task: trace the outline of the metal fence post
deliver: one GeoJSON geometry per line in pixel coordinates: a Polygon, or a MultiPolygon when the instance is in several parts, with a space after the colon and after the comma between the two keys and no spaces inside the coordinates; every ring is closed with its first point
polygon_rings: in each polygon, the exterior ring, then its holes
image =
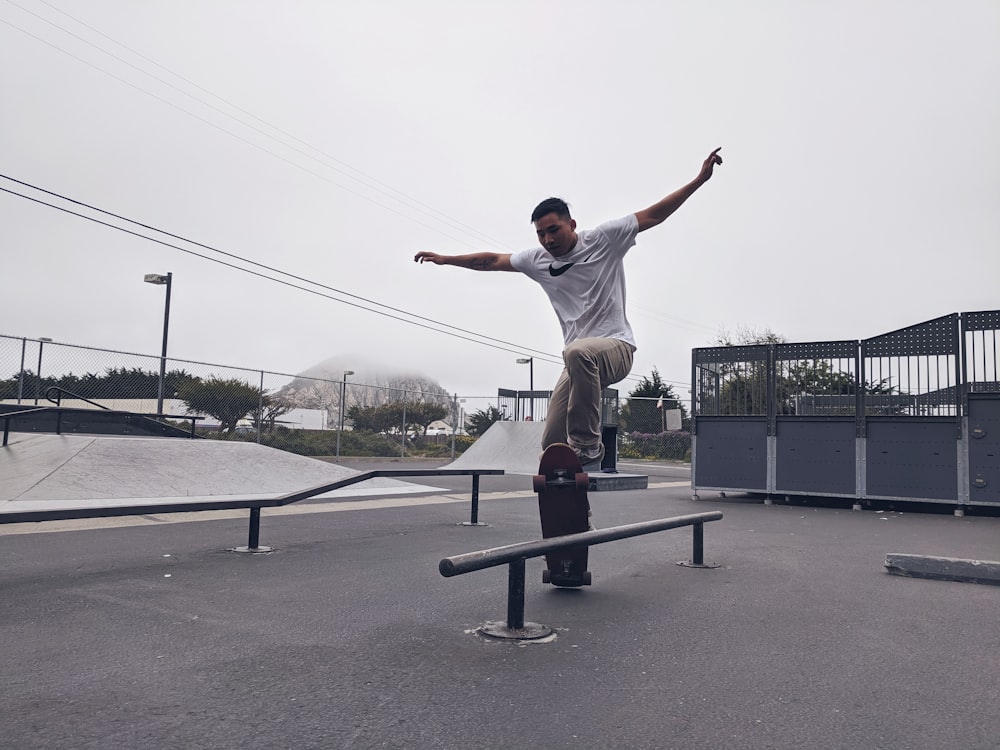
{"type": "Polygon", "coordinates": [[[263,402],[264,386],[264,371],[262,370],[260,374],[260,382],[258,406],[258,413],[256,435],[256,441],[258,445],[261,444],[261,434],[263,429],[264,417],[264,406],[263,402]]]}
{"type": "Polygon", "coordinates": [[[20,404],[22,400],[25,374],[25,367],[26,345],[27,339],[22,336],[22,344],[21,359],[18,386],[17,404],[20,404]]]}
{"type": "Polygon", "coordinates": [[[453,396],[453,401],[452,405],[453,409],[452,413],[453,415],[453,425],[451,441],[451,458],[453,461],[455,457],[456,435],[458,427],[458,409],[457,411],[458,397],[456,392],[453,396]]]}

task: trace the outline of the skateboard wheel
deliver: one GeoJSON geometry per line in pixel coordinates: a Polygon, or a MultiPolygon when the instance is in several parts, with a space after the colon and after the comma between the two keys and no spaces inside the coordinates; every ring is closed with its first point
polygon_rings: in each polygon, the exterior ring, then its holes
{"type": "Polygon", "coordinates": [[[591,571],[587,571],[583,573],[583,585],[590,586],[592,583],[591,571]]]}
{"type": "Polygon", "coordinates": [[[575,484],[577,489],[585,491],[589,489],[590,483],[590,479],[588,474],[584,473],[575,473],[575,484]]]}
{"type": "Polygon", "coordinates": [[[533,489],[536,493],[540,493],[544,491],[546,487],[546,477],[543,475],[533,475],[533,489]]]}
{"type": "Polygon", "coordinates": [[[551,582],[551,575],[549,569],[542,570],[542,583],[547,584],[551,582]]]}

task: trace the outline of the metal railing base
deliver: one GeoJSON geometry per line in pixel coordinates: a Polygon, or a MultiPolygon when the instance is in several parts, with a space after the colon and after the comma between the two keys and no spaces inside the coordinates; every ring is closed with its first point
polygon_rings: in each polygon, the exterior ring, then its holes
{"type": "Polygon", "coordinates": [[[529,641],[541,640],[554,635],[554,630],[546,625],[526,621],[521,628],[510,628],[506,622],[498,621],[493,621],[486,623],[475,631],[479,634],[489,638],[508,640],[529,641]]]}

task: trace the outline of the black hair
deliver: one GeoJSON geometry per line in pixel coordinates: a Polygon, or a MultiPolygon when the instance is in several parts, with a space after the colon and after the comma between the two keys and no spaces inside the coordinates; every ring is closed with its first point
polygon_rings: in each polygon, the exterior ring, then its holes
{"type": "Polygon", "coordinates": [[[559,198],[551,197],[539,203],[531,215],[531,222],[533,223],[550,213],[554,213],[561,218],[571,219],[569,207],[565,201],[559,198]]]}

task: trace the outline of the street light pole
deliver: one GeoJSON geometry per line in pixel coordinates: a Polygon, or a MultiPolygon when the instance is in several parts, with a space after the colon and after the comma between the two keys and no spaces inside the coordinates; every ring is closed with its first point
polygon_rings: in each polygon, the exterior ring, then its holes
{"type": "Polygon", "coordinates": [[[344,426],[345,406],[346,382],[347,376],[356,374],[352,371],[346,369],[343,374],[340,396],[339,423],[336,444],[336,457],[339,461],[340,454],[341,436],[344,426]]]}
{"type": "Polygon", "coordinates": [[[148,274],[144,275],[144,282],[156,285],[166,285],[162,343],[158,383],[157,414],[163,415],[164,385],[165,378],[169,320],[172,282],[172,273],[168,272],[165,276],[158,274],[148,274]]]}
{"type": "MultiPolygon", "coordinates": [[[[529,364],[529,391],[534,392],[533,379],[533,357],[529,358],[520,358],[515,361],[519,364],[529,364]]],[[[529,399],[529,417],[533,422],[533,404],[534,398],[532,395],[529,399]]]]}

